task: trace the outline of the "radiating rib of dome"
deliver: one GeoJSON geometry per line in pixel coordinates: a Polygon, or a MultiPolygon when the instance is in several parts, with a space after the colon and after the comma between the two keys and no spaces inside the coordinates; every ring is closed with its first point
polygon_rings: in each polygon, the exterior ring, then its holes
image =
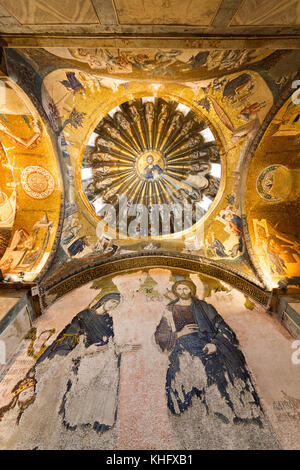
{"type": "Polygon", "coordinates": [[[207,178],[207,195],[210,199],[214,199],[219,183],[219,179],[208,174],[211,168],[210,162],[219,163],[220,157],[217,143],[213,140],[207,142],[201,132],[209,127],[206,122],[192,110],[185,113],[177,102],[161,98],[140,98],[121,104],[116,111],[105,116],[99,123],[94,131],[98,136],[95,141],[94,147],[85,154],[84,166],[92,169],[91,178],[82,183],[90,203],[101,196],[104,202],[116,205],[120,195],[126,196],[131,203],[148,205],[155,204],[174,204],[181,205],[187,202],[193,202],[201,200],[205,187],[198,187],[191,175],[202,174],[202,178],[207,178]],[[153,151],[157,158],[161,155],[163,168],[158,179],[147,179],[139,172],[137,160],[142,156],[147,157],[147,151],[153,151]]]}

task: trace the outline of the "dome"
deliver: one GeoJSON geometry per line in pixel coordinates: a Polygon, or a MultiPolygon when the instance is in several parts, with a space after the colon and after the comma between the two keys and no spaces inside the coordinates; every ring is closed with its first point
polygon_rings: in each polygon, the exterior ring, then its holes
{"type": "Polygon", "coordinates": [[[108,113],[97,125],[86,148],[82,165],[82,184],[85,195],[94,213],[101,218],[107,211],[108,207],[112,207],[116,217],[105,218],[109,225],[116,226],[120,232],[144,237],[166,235],[180,232],[191,227],[206,213],[215,197],[219,188],[221,171],[219,149],[213,133],[201,116],[185,105],[165,98],[145,97],[123,103],[108,113]],[[135,232],[129,229],[130,224],[136,217],[140,217],[140,224],[135,223],[135,232]],[[128,212],[124,223],[124,209],[128,212]]]}

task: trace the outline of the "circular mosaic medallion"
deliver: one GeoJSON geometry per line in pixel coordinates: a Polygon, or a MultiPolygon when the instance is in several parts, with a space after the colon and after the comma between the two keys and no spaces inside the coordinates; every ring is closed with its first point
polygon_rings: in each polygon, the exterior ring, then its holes
{"type": "Polygon", "coordinates": [[[21,181],[22,187],[26,194],[31,197],[35,199],[45,199],[51,195],[54,190],[55,183],[53,178],[49,171],[42,167],[38,166],[27,166],[22,172],[21,177],[21,181]]]}
{"type": "Polygon", "coordinates": [[[165,164],[165,160],[163,155],[161,152],[153,150],[143,152],[136,158],[135,167],[137,175],[141,179],[146,181],[152,179],[158,179],[160,175],[164,172],[165,164]]]}
{"type": "Polygon", "coordinates": [[[289,170],[284,166],[279,164],[275,164],[267,167],[262,170],[257,177],[256,186],[257,191],[260,197],[266,201],[271,202],[280,202],[283,198],[283,190],[288,189],[289,183],[287,176],[289,170]]]}

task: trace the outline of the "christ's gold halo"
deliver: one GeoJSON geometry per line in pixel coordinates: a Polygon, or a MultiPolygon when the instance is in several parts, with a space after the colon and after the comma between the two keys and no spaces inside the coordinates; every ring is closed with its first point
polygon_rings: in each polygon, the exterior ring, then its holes
{"type": "Polygon", "coordinates": [[[160,151],[152,150],[147,150],[139,155],[136,160],[135,165],[136,172],[138,176],[142,179],[147,180],[147,179],[144,175],[144,174],[146,167],[151,163],[147,160],[152,157],[153,163],[151,164],[156,165],[158,165],[163,171],[165,167],[165,160],[162,153],[160,151]]]}

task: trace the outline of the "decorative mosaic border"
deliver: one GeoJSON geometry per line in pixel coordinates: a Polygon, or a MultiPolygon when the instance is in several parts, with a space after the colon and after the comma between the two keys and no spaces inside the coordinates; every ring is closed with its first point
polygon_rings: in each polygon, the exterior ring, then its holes
{"type": "Polygon", "coordinates": [[[246,294],[253,299],[264,306],[267,306],[271,293],[264,290],[235,274],[224,269],[219,266],[210,264],[206,262],[182,257],[170,256],[166,254],[161,255],[134,256],[103,263],[100,265],[88,268],[72,275],[51,287],[47,288],[40,287],[40,298],[43,309],[47,308],[55,301],[69,292],[95,279],[118,273],[147,268],[159,267],[163,268],[165,267],[199,273],[216,278],[229,284],[246,294]]]}

